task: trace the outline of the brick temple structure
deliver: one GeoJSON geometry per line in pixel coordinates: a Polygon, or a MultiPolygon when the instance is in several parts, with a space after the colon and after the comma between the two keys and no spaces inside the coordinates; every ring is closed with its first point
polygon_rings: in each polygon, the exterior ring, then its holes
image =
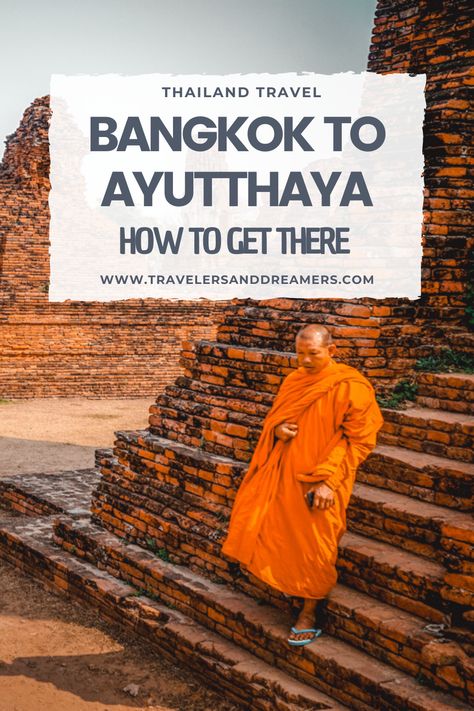
{"type": "Polygon", "coordinates": [[[182,339],[214,338],[223,303],[206,300],[192,302],[148,299],[132,299],[107,303],[71,301],[51,304],[48,300],[49,270],[49,153],[48,132],[50,112],[48,96],[36,99],[25,112],[19,128],[8,138],[0,174],[0,397],[15,398],[44,397],[132,397],[154,395],[181,372],[178,362],[182,339]]]}
{"type": "Polygon", "coordinates": [[[474,475],[474,374],[421,372],[415,368],[415,360],[447,346],[468,354],[474,338],[468,327],[470,297],[467,282],[472,244],[468,239],[469,145],[467,90],[471,81],[467,53],[469,28],[467,3],[378,1],[368,68],[374,72],[426,72],[425,199],[423,294],[417,302],[400,300],[299,300],[239,301],[227,306],[214,340],[187,341],[180,354],[183,373],[152,403],[147,430],[117,432],[114,449],[97,451],[97,468],[46,476],[39,474],[0,480],[0,501],[5,508],[0,521],[0,554],[53,589],[96,606],[106,618],[116,620],[148,641],[159,653],[184,662],[244,709],[396,711],[443,711],[472,709],[474,687],[472,482],[474,475]],[[385,422],[375,449],[360,468],[348,512],[348,530],[339,544],[338,581],[323,608],[324,634],[309,646],[290,647],[285,639],[298,604],[225,559],[220,552],[236,492],[254,448],[265,415],[284,376],[294,367],[293,338],[300,325],[321,322],[330,326],[338,346],[338,358],[359,367],[381,391],[408,376],[417,378],[417,398],[407,409],[382,408],[385,422]]]}

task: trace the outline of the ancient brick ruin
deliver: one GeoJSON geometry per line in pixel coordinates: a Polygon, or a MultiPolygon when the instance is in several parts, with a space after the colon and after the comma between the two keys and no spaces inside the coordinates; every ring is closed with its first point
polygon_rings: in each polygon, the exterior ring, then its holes
{"type": "Polygon", "coordinates": [[[181,356],[184,372],[155,399],[147,430],[117,432],[114,449],[97,451],[97,469],[44,476],[34,475],[0,480],[0,502],[11,510],[0,521],[0,555],[42,580],[45,586],[98,606],[104,616],[118,621],[146,639],[161,653],[183,661],[245,709],[331,709],[437,711],[472,708],[474,697],[473,632],[473,565],[472,484],[474,473],[474,374],[417,372],[414,360],[446,345],[468,353],[474,338],[466,323],[466,277],[471,246],[467,233],[469,183],[467,89],[471,80],[466,54],[468,30],[467,3],[378,1],[369,62],[371,71],[427,72],[425,203],[423,293],[417,303],[400,300],[308,301],[283,299],[264,302],[240,301],[227,307],[214,339],[185,342],[181,356]],[[302,323],[321,322],[331,325],[341,359],[362,368],[379,390],[411,374],[417,377],[418,393],[409,409],[382,408],[385,421],[376,448],[360,469],[348,512],[348,530],[341,541],[338,564],[339,580],[323,608],[325,634],[308,647],[290,648],[285,639],[297,604],[222,557],[221,546],[236,492],[256,442],[262,422],[282,379],[294,367],[293,336],[302,323]]]}
{"type": "Polygon", "coordinates": [[[154,395],[180,373],[178,362],[181,341],[191,338],[213,338],[223,303],[204,300],[193,302],[146,299],[133,299],[107,303],[69,301],[51,304],[48,300],[49,268],[49,155],[48,132],[50,111],[48,96],[36,99],[25,112],[19,128],[8,139],[0,176],[0,397],[132,397],[154,395]]]}

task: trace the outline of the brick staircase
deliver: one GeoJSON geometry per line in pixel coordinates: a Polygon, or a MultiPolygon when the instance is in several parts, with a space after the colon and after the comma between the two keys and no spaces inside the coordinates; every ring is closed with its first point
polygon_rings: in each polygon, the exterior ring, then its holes
{"type": "MultiPolygon", "coordinates": [[[[256,442],[264,416],[282,379],[295,365],[290,343],[300,322],[271,321],[274,337],[265,348],[255,342],[261,335],[251,333],[248,307],[237,306],[219,329],[217,342],[185,343],[182,353],[183,374],[150,406],[150,427],[142,431],[117,432],[114,449],[96,451],[97,469],[51,475],[31,475],[0,480],[0,502],[5,508],[0,521],[0,555],[39,578],[46,586],[98,606],[104,615],[144,636],[162,653],[185,662],[240,706],[251,709],[371,709],[416,710],[467,709],[474,696],[472,654],[472,554],[471,483],[474,472],[472,403],[474,396],[473,375],[419,373],[417,401],[405,410],[383,409],[385,423],[375,450],[360,469],[348,513],[348,530],[340,544],[338,583],[320,611],[326,633],[309,647],[291,648],[285,640],[298,604],[222,557],[221,547],[235,494],[256,442]]],[[[378,331],[374,314],[372,325],[339,325],[340,352],[344,347],[344,328],[355,328],[356,341],[345,356],[355,364],[377,356],[381,346],[376,338],[367,353],[368,330],[378,331]]],[[[378,362],[371,364],[383,383],[386,375],[378,362]]]]}

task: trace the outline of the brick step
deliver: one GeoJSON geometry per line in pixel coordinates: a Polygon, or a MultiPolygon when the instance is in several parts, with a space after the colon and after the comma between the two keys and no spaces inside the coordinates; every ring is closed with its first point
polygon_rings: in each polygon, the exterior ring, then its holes
{"type": "Polygon", "coordinates": [[[259,370],[270,373],[286,374],[286,369],[293,369],[296,365],[296,356],[294,349],[281,351],[271,348],[237,347],[233,344],[201,339],[197,341],[183,341],[182,346],[182,352],[186,359],[199,361],[203,363],[210,362],[216,362],[246,371],[259,370]]]}
{"type": "MultiPolygon", "coordinates": [[[[251,389],[241,388],[237,388],[230,386],[226,386],[222,387],[183,376],[176,379],[174,386],[170,384],[165,392],[174,392],[173,387],[177,388],[180,392],[189,391],[197,397],[203,397],[207,398],[202,402],[208,402],[214,404],[218,407],[222,407],[222,401],[229,403],[229,409],[238,412],[240,407],[240,412],[248,412],[249,415],[258,415],[260,411],[263,412],[270,407],[274,399],[273,395],[266,393],[261,393],[251,389]]],[[[157,397],[157,403],[159,403],[161,398],[157,397]]]]}
{"type": "MultiPolygon", "coordinates": [[[[341,711],[347,707],[318,690],[313,685],[298,680],[272,664],[272,653],[267,654],[270,663],[246,650],[232,640],[200,624],[190,616],[160,600],[150,598],[130,585],[59,548],[52,543],[52,518],[2,521],[0,516],[0,556],[36,579],[47,589],[88,604],[99,610],[102,617],[122,626],[130,633],[145,641],[158,653],[174,662],[179,661],[200,674],[204,683],[224,693],[226,697],[245,709],[269,711],[291,711],[323,709],[341,711]]],[[[464,708],[447,697],[448,709],[464,708]]],[[[363,711],[368,707],[360,705],[363,711]]]]}
{"type": "MultiPolygon", "coordinates": [[[[313,318],[303,320],[295,315],[295,319],[281,320],[280,315],[266,322],[256,322],[251,319],[236,318],[220,327],[217,336],[217,342],[231,344],[236,347],[261,348],[266,349],[270,346],[276,350],[290,353],[294,353],[294,343],[296,334],[300,327],[306,324],[321,323],[328,326],[328,320],[318,321],[313,318]]],[[[379,324],[369,323],[365,326],[349,325],[343,324],[330,327],[341,358],[363,362],[363,351],[367,349],[376,350],[367,357],[385,357],[379,347],[378,339],[380,332],[379,324]]]]}
{"type": "MultiPolygon", "coordinates": [[[[179,362],[184,367],[186,376],[199,380],[224,386],[228,384],[237,387],[249,388],[262,392],[276,393],[283,377],[292,371],[297,366],[293,342],[290,352],[268,348],[268,343],[263,347],[258,348],[230,343],[201,341],[197,343],[185,342],[179,362]]],[[[380,356],[377,350],[373,356],[367,355],[367,349],[362,349],[364,356],[357,365],[363,365],[363,370],[368,377],[388,376],[386,355],[380,356]]],[[[347,362],[352,361],[340,346],[336,357],[347,362]]],[[[412,361],[404,361],[408,368],[413,365],[412,361]]],[[[399,362],[405,353],[399,353],[399,362]]]]}
{"type": "Polygon", "coordinates": [[[465,329],[458,329],[453,327],[446,331],[446,346],[450,347],[454,350],[460,350],[472,354],[474,351],[474,333],[465,329]]]}
{"type": "Polygon", "coordinates": [[[89,512],[91,495],[100,480],[100,473],[95,469],[85,469],[64,471],[48,474],[42,473],[24,474],[20,476],[0,477],[0,504],[9,509],[28,516],[38,516],[59,513],[66,513],[71,516],[86,516],[89,512]]]}
{"type": "MultiPolygon", "coordinates": [[[[145,548],[151,545],[156,551],[160,546],[168,551],[170,560],[187,565],[222,582],[233,584],[234,577],[221,553],[218,541],[224,534],[227,508],[209,503],[206,496],[194,494],[158,481],[153,473],[147,478],[136,472],[128,473],[131,478],[127,482],[126,473],[117,478],[116,470],[118,466],[108,450],[99,450],[97,459],[102,461],[102,467],[113,467],[115,471],[105,472],[98,489],[108,487],[110,506],[98,500],[105,497],[96,493],[95,512],[100,523],[124,538],[137,542],[145,548]],[[130,497],[139,505],[132,507],[130,497]],[[157,516],[155,511],[161,511],[163,516],[157,516]]],[[[441,565],[383,543],[349,532],[342,539],[338,561],[339,575],[342,581],[374,597],[431,622],[462,624],[462,612],[474,601],[468,592],[444,582],[445,570],[441,565]],[[450,617],[454,607],[456,614],[450,617]]],[[[33,505],[41,504],[40,510],[44,510],[55,498],[70,502],[62,507],[71,516],[77,516],[85,502],[80,497],[88,498],[88,493],[81,493],[74,481],[74,471],[43,477],[36,492],[33,485],[36,475],[15,476],[16,490],[20,492],[22,502],[31,500],[33,505]]],[[[255,579],[242,587],[246,593],[266,599],[274,605],[283,609],[288,607],[287,598],[255,579]]],[[[456,639],[465,640],[463,629],[456,629],[456,639]]],[[[0,497],[0,505],[6,501],[0,497]]]]}
{"type": "Polygon", "coordinates": [[[455,509],[467,511],[472,510],[472,497],[474,478],[474,465],[457,460],[453,460],[396,446],[379,444],[359,468],[357,474],[357,480],[381,488],[389,489],[414,498],[455,509]]]}
{"type": "MultiPolygon", "coordinates": [[[[94,520],[118,535],[146,547],[151,540],[153,545],[166,548],[177,562],[189,565],[227,581],[233,580],[227,562],[221,555],[219,541],[224,535],[232,505],[220,500],[223,505],[211,508],[206,502],[213,493],[208,490],[190,491],[189,475],[181,475],[181,484],[173,483],[163,492],[153,470],[131,461],[132,470],[128,467],[111,461],[103,470],[103,478],[93,497],[92,508],[94,520]]],[[[355,553],[349,544],[354,534],[347,532],[341,541],[339,567],[351,585],[385,601],[397,600],[396,606],[435,622],[443,621],[449,606],[455,606],[460,620],[466,608],[474,602],[474,596],[461,585],[465,576],[448,572],[441,564],[380,541],[356,535],[355,553]],[[370,552],[359,562],[365,548],[370,552]],[[405,564],[409,572],[407,577],[402,568],[405,564]],[[386,557],[394,563],[387,567],[386,557]],[[394,588],[392,578],[398,578],[394,588]],[[372,589],[371,581],[373,576],[375,581],[372,589]]],[[[280,601],[277,595],[271,602],[278,605],[280,601]]]]}
{"type": "MultiPolygon", "coordinates": [[[[101,511],[106,526],[146,547],[151,542],[154,546],[163,545],[171,550],[171,556],[178,562],[184,562],[228,582],[232,580],[226,561],[222,558],[218,541],[222,536],[228,516],[229,508],[209,502],[208,498],[159,481],[153,474],[148,477],[135,472],[128,481],[126,468],[120,468],[120,479],[115,471],[118,465],[107,450],[98,450],[105,474],[95,491],[95,507],[101,506],[109,491],[112,503],[119,507],[113,516],[101,511]],[[151,525],[148,512],[155,498],[159,500],[156,506],[164,512],[164,517],[156,519],[156,526],[151,525]],[[139,495],[143,508],[133,508],[121,498],[139,495]],[[114,471],[106,471],[105,466],[114,467],[114,471]],[[127,512],[136,514],[136,521],[127,512]],[[96,493],[103,487],[106,493],[96,493]],[[175,548],[170,544],[173,536],[175,548]],[[185,525],[184,532],[179,525],[185,525]]],[[[473,603],[467,592],[446,584],[443,579],[446,571],[441,565],[389,545],[347,531],[341,542],[338,565],[341,579],[356,588],[433,622],[443,622],[446,618],[446,600],[461,607],[473,603]]],[[[40,481],[33,475],[15,476],[15,489],[22,509],[32,512],[36,506],[38,511],[66,511],[69,516],[79,515],[89,505],[88,494],[80,495],[74,481],[75,471],[46,476],[40,481]],[[61,499],[65,504],[59,507],[50,508],[55,499],[61,499]],[[38,491],[33,489],[38,482],[38,491]]],[[[12,500],[4,495],[9,489],[0,489],[0,504],[11,506],[12,500]]],[[[272,601],[277,606],[282,605],[282,598],[275,597],[272,601]]]]}
{"type": "Polygon", "coordinates": [[[94,491],[91,502],[91,513],[94,518],[104,519],[105,526],[110,518],[118,519],[116,525],[125,532],[129,532],[132,540],[140,538],[143,545],[148,545],[149,540],[165,536],[169,546],[173,540],[178,552],[181,543],[192,539],[197,545],[197,554],[202,553],[204,558],[218,554],[218,548],[212,543],[223,526],[222,508],[212,503],[201,504],[197,495],[177,487],[173,487],[158,481],[154,486],[149,484],[147,478],[139,475],[131,479],[128,471],[117,462],[113,462],[111,470],[104,469],[102,479],[94,491]]]}
{"type": "MultiPolygon", "coordinates": [[[[434,348],[426,344],[426,328],[410,323],[415,315],[415,306],[408,304],[390,304],[386,301],[383,306],[343,301],[316,301],[305,304],[299,300],[281,299],[259,302],[249,300],[247,304],[242,301],[226,309],[226,316],[218,331],[217,340],[241,346],[268,348],[269,343],[276,350],[293,351],[294,337],[299,327],[307,323],[318,323],[329,324],[335,336],[339,355],[347,362],[357,367],[363,366],[367,375],[375,377],[389,385],[391,379],[405,377],[418,358],[432,355],[434,348]],[[386,358],[386,364],[382,367],[365,366],[367,358],[386,358]],[[381,334],[377,337],[374,333],[378,328],[381,334]],[[403,347],[393,344],[403,341],[403,347]]],[[[471,352],[474,346],[474,334],[452,326],[443,332],[446,343],[456,350],[471,352]]],[[[436,316],[425,314],[425,320],[432,321],[436,316]]],[[[446,317],[446,307],[442,313],[446,317]]]]}
{"type": "MultiPolygon", "coordinates": [[[[408,676],[400,677],[389,665],[394,665],[409,675],[422,677],[425,681],[463,697],[469,672],[466,655],[457,644],[436,640],[424,630],[425,621],[340,586],[332,593],[325,612],[329,627],[341,640],[326,634],[314,645],[302,648],[297,655],[288,655],[287,633],[292,619],[269,606],[263,605],[237,590],[218,585],[182,566],[177,566],[133,545],[125,545],[121,540],[86,522],[61,517],[56,523],[54,540],[58,544],[148,593],[174,605],[201,624],[230,638],[238,632],[238,643],[255,654],[264,657],[271,650],[273,665],[284,668],[298,679],[301,671],[312,674],[317,671],[317,678],[323,690],[329,690],[336,676],[347,681],[344,691],[359,700],[373,708],[381,708],[376,688],[380,681],[392,679],[394,673],[405,688],[399,699],[383,700],[382,708],[390,708],[387,703],[395,704],[395,708],[412,708],[406,686],[413,692],[415,681],[408,676]],[[332,667],[332,674],[327,678],[327,670],[332,667]],[[265,639],[261,646],[254,641],[265,639]]],[[[348,704],[354,701],[346,696],[339,698],[348,704]]]]}
{"type": "Polygon", "coordinates": [[[183,491],[203,497],[209,502],[228,506],[232,504],[246,466],[232,458],[216,454],[172,440],[154,435],[147,430],[137,431],[117,431],[113,454],[119,463],[130,468],[130,477],[142,473],[150,477],[157,478],[174,486],[180,487],[183,491]]]}
{"type": "Polygon", "coordinates": [[[220,387],[212,390],[212,386],[184,377],[177,378],[176,384],[167,386],[164,392],[157,398],[156,403],[150,407],[150,412],[158,414],[160,404],[170,405],[175,401],[196,403],[199,407],[211,408],[211,412],[215,414],[216,419],[243,418],[247,417],[263,419],[274,399],[273,395],[256,393],[251,390],[242,391],[236,388],[227,388],[224,394],[220,387]]]}
{"type": "MultiPolygon", "coordinates": [[[[444,506],[468,511],[472,509],[472,485],[474,470],[474,465],[401,448],[384,445],[378,445],[359,469],[357,476],[358,480],[381,488],[393,490],[411,497],[444,506]]],[[[181,440],[189,445],[187,456],[193,460],[193,448],[198,444],[186,435],[180,436],[178,432],[171,432],[169,438],[174,442],[181,440]]],[[[245,465],[236,463],[234,484],[244,472],[245,465]]],[[[219,452],[225,452],[228,458],[236,459],[234,450],[219,445],[219,452]]],[[[214,446],[213,442],[199,440],[202,450],[209,451],[214,446]]],[[[117,444],[124,450],[122,456],[127,457],[126,446],[133,443],[128,437],[126,445],[117,444]]],[[[229,501],[224,503],[230,503],[233,499],[233,492],[229,491],[229,501]]],[[[199,480],[193,480],[193,485],[200,485],[199,480]]],[[[141,441],[140,449],[148,446],[141,441]]],[[[201,450],[197,450],[199,455],[201,461],[201,450]]],[[[194,392],[189,390],[190,398],[194,392]]],[[[141,463],[135,460],[135,466],[141,463]]],[[[155,436],[150,433],[151,440],[155,436]]],[[[173,449],[174,443],[169,447],[173,449]]]]}
{"type": "MultiPolygon", "coordinates": [[[[353,546],[353,533],[346,533],[339,546],[338,569],[343,582],[376,598],[436,623],[444,622],[451,613],[456,627],[466,625],[466,612],[474,602],[474,594],[463,586],[464,576],[449,575],[442,565],[395,547],[361,536],[353,546]],[[409,568],[405,570],[406,555],[408,559],[409,568]],[[373,542],[377,545],[374,559],[373,542]],[[384,557],[390,553],[389,564],[384,557]]],[[[109,481],[106,492],[95,497],[93,504],[93,520],[108,530],[145,548],[164,548],[173,562],[185,565],[224,582],[231,582],[233,578],[231,567],[221,555],[219,540],[224,537],[225,528],[222,524],[210,531],[203,522],[187,521],[176,504],[174,509],[167,503],[165,514],[152,513],[146,506],[146,502],[122,487],[109,481]]],[[[281,596],[254,580],[245,590],[255,596],[264,598],[276,606],[282,607],[281,596]]]]}
{"type": "MultiPolygon", "coordinates": [[[[383,561],[373,561],[370,556],[359,549],[355,549],[343,538],[337,567],[342,573],[341,579],[351,586],[370,593],[374,597],[383,601],[391,601],[401,609],[414,612],[432,622],[444,622],[447,616],[452,615],[457,630],[456,638],[463,638],[463,628],[468,622],[470,608],[474,601],[474,594],[455,579],[451,580],[440,565],[434,577],[426,573],[426,568],[417,556],[412,570],[407,572],[400,566],[397,572],[399,579],[393,584],[391,573],[395,564],[388,566],[383,561]],[[369,569],[364,571],[354,570],[354,558],[359,559],[364,556],[369,569]]],[[[109,486],[111,499],[96,499],[92,519],[108,530],[145,548],[166,549],[171,561],[185,564],[218,580],[231,583],[233,576],[231,567],[221,555],[220,546],[216,541],[224,536],[216,529],[206,537],[204,524],[198,525],[192,520],[183,531],[182,514],[167,506],[166,517],[154,515],[142,507],[122,500],[120,487],[109,486]]],[[[281,596],[261,583],[254,581],[244,589],[254,595],[267,600],[278,607],[282,606],[281,596]]],[[[371,539],[364,539],[364,549],[371,551],[371,539]]],[[[400,550],[392,547],[395,552],[400,550]]]]}
{"type": "MultiPolygon", "coordinates": [[[[417,453],[404,449],[379,445],[369,457],[357,476],[361,482],[374,483],[378,487],[379,511],[369,504],[365,507],[360,503],[354,509],[354,523],[359,526],[358,530],[369,531],[371,527],[386,528],[384,540],[431,557],[438,548],[450,568],[460,571],[459,562],[468,557],[466,553],[466,540],[453,531],[446,535],[440,535],[440,521],[451,521],[454,527],[459,523],[467,534],[473,529],[466,513],[459,518],[446,507],[419,508],[418,499],[427,496],[426,491],[434,499],[438,492],[412,486],[413,482],[449,488],[458,494],[471,489],[473,466],[467,464],[417,453]],[[398,514],[383,509],[388,495],[379,489],[383,487],[396,489],[399,485],[398,480],[391,481],[395,473],[402,479],[401,488],[403,492],[400,499],[389,498],[390,502],[398,502],[398,514]],[[406,501],[406,497],[415,496],[415,501],[406,501]],[[418,521],[420,516],[434,521],[418,521]],[[432,472],[438,477],[433,483],[432,472]],[[423,473],[426,468],[431,475],[423,473]],[[405,511],[410,511],[411,515],[405,515],[405,511]],[[415,529],[421,526],[421,532],[415,529]]],[[[119,432],[115,452],[125,466],[136,472],[153,469],[170,484],[182,487],[190,493],[196,493],[211,501],[231,507],[241,478],[246,467],[232,459],[207,454],[201,450],[184,446],[142,431],[125,433],[119,432]],[[162,455],[158,464],[149,460],[157,455],[162,455]],[[170,458],[165,452],[172,453],[170,458]],[[218,464],[220,471],[215,471],[218,464]]],[[[470,508],[473,499],[462,499],[462,508],[470,508]]],[[[448,494],[439,494],[440,504],[444,503],[448,494]]],[[[448,500],[453,506],[458,504],[459,499],[448,500]]],[[[368,493],[374,494],[375,487],[369,487],[368,493]]]]}
{"type": "Polygon", "coordinates": [[[155,434],[165,438],[184,443],[190,446],[201,447],[206,451],[229,456],[241,461],[249,461],[261,431],[262,417],[253,416],[246,413],[228,412],[223,408],[218,408],[194,400],[189,397],[185,399],[173,397],[164,394],[159,405],[151,407],[152,417],[150,417],[151,431],[155,434]]]}
{"type": "MultiPolygon", "coordinates": [[[[258,407],[263,406],[270,407],[274,399],[274,394],[265,392],[257,392],[250,388],[243,388],[226,385],[223,386],[192,379],[186,376],[181,376],[175,380],[174,386],[181,390],[186,389],[197,395],[204,395],[212,403],[217,397],[220,406],[222,399],[229,400],[234,410],[240,401],[242,408],[246,408],[250,414],[255,414],[256,410],[251,407],[255,405],[258,407]]],[[[160,402],[159,396],[156,403],[160,402]]]]}
{"type": "Polygon", "coordinates": [[[318,323],[329,325],[338,348],[338,355],[346,362],[357,367],[362,367],[367,377],[375,377],[388,385],[394,377],[399,378],[413,368],[417,358],[425,354],[421,336],[421,329],[407,324],[407,318],[413,317],[413,308],[408,305],[397,308],[400,313],[399,323],[394,323],[393,313],[389,325],[385,323],[391,311],[391,307],[343,302],[314,302],[307,307],[303,302],[281,299],[277,309],[274,302],[267,306],[254,304],[233,306],[218,329],[217,340],[241,347],[266,348],[270,345],[277,350],[293,352],[294,348],[294,339],[299,327],[309,323],[318,323]],[[393,344],[402,339],[404,344],[403,348],[393,344]]]}
{"type": "Polygon", "coordinates": [[[227,386],[220,386],[183,376],[176,381],[176,385],[167,387],[165,391],[150,408],[149,427],[151,433],[223,456],[232,457],[240,461],[249,462],[261,428],[262,422],[274,398],[273,394],[254,391],[250,389],[227,386]]]}
{"type": "MultiPolygon", "coordinates": [[[[161,511],[151,509],[148,490],[146,496],[142,493],[144,484],[140,479],[133,483],[134,474],[112,464],[109,472],[104,468],[104,478],[94,495],[91,508],[94,520],[121,537],[145,547],[150,545],[166,550],[172,559],[225,582],[232,582],[232,576],[228,562],[221,556],[220,543],[225,534],[229,508],[223,507],[220,512],[206,519],[196,509],[191,520],[187,517],[181,499],[183,489],[176,488],[161,504],[161,511]]],[[[338,566],[343,582],[375,597],[433,622],[444,622],[447,615],[454,609],[456,613],[456,624],[463,624],[465,610],[474,602],[474,595],[463,587],[465,577],[448,572],[441,564],[385,543],[347,531],[340,544],[338,566]]],[[[242,582],[243,589],[256,597],[262,597],[281,607],[283,602],[267,585],[242,582]]]]}
{"type": "Polygon", "coordinates": [[[167,387],[155,405],[150,406],[150,430],[154,433],[163,436],[162,431],[168,426],[171,432],[177,431],[177,425],[184,423],[189,437],[197,437],[204,423],[209,430],[212,422],[221,429],[224,423],[227,428],[227,433],[242,438],[242,436],[248,437],[248,432],[241,429],[247,427],[255,433],[261,429],[262,422],[269,408],[270,403],[248,402],[225,396],[214,396],[211,403],[205,394],[197,390],[193,390],[183,387],[167,387]],[[233,429],[226,425],[236,425],[233,429]]]}
{"type": "Polygon", "coordinates": [[[457,628],[466,624],[474,602],[474,593],[461,586],[454,580],[450,579],[444,567],[438,562],[424,558],[384,542],[348,530],[340,540],[337,564],[339,579],[345,585],[367,593],[382,601],[436,623],[444,623],[448,620],[449,624],[457,628]]]}
{"type": "MultiPolygon", "coordinates": [[[[155,470],[149,469],[140,462],[136,465],[138,470],[132,472],[129,466],[120,461],[110,453],[99,458],[98,466],[102,475],[97,484],[92,490],[89,505],[95,505],[100,501],[108,501],[112,502],[112,487],[119,486],[121,489],[120,494],[130,496],[137,494],[143,498],[146,492],[147,499],[144,503],[145,508],[156,512],[168,507],[175,508],[193,521],[206,523],[211,516],[213,528],[219,527],[220,523],[229,518],[229,508],[221,494],[207,490],[205,496],[196,492],[196,485],[193,481],[193,474],[185,474],[178,463],[172,460],[168,471],[157,476],[155,470]]],[[[134,455],[129,453],[128,459],[135,465],[134,455]]],[[[201,478],[198,485],[202,484],[201,478]]]]}
{"type": "MultiPolygon", "coordinates": [[[[233,324],[236,319],[239,323],[248,321],[273,331],[274,325],[277,329],[284,322],[288,322],[297,328],[308,323],[327,323],[327,318],[333,323],[364,326],[369,322],[378,325],[388,319],[390,328],[395,333],[413,333],[412,325],[407,326],[407,322],[416,315],[416,306],[411,303],[402,303],[396,299],[385,299],[383,306],[379,303],[367,303],[367,299],[315,299],[272,298],[260,300],[240,299],[226,305],[220,327],[233,324]]],[[[288,334],[287,326],[281,329],[288,334]]]]}
{"type": "Polygon", "coordinates": [[[415,377],[418,387],[416,401],[419,405],[433,409],[439,409],[468,414],[474,412],[474,374],[460,373],[441,373],[421,372],[415,377]]]}
{"type": "MultiPolygon", "coordinates": [[[[41,481],[36,480],[38,485],[41,490],[35,493],[32,484],[32,480],[34,483],[34,476],[16,477],[17,483],[17,489],[21,491],[21,480],[24,479],[25,493],[25,497],[33,496],[36,501],[48,500],[55,498],[60,501],[69,497],[71,493],[72,476],[75,472],[65,472],[58,475],[52,475],[45,478],[41,481]],[[49,493],[46,485],[46,481],[50,488],[49,493]],[[61,486],[63,490],[61,493],[61,486]]],[[[346,611],[338,613],[343,616],[339,621],[332,615],[330,606],[329,623],[340,631],[336,633],[338,636],[348,634],[347,626],[343,620],[348,617],[347,609],[343,608],[346,611]],[[344,624],[341,625],[341,619],[344,624]]],[[[429,608],[423,604],[418,605],[418,609],[422,609],[424,614],[429,611],[427,616],[429,620],[434,620],[438,622],[447,619],[446,615],[443,615],[435,610],[429,608]]],[[[199,555],[199,548],[200,544],[197,539],[197,535],[193,535],[189,546],[194,553],[199,555]]],[[[244,587],[253,595],[258,596],[262,593],[259,588],[247,583],[244,587]]],[[[390,554],[387,555],[387,550],[391,550],[391,546],[386,546],[379,557],[385,562],[390,558],[390,554]]],[[[142,487],[141,481],[137,480],[136,483],[139,491],[143,491],[147,495],[143,499],[145,503],[149,498],[149,492],[142,487]]],[[[223,563],[222,558],[218,559],[220,554],[218,545],[214,543],[215,550],[214,551],[215,556],[222,566],[223,563]]],[[[357,594],[353,591],[350,591],[348,600],[357,598],[357,594]]],[[[400,591],[398,588],[398,592],[395,599],[398,604],[403,597],[398,594],[400,591]]],[[[169,516],[170,507],[170,503],[168,499],[165,503],[169,516]]],[[[373,633],[369,633],[368,638],[366,634],[363,639],[369,639],[373,638],[373,633]]],[[[232,582],[232,576],[224,575],[228,582],[232,582]]],[[[372,598],[371,607],[377,607],[377,603],[372,598]]],[[[210,531],[201,531],[204,535],[204,541],[210,531]]],[[[404,614],[398,610],[396,613],[399,619],[404,614]]],[[[104,450],[102,454],[110,457],[110,453],[104,450]]],[[[191,563],[197,559],[195,554],[190,560],[191,563]]],[[[114,500],[117,502],[119,498],[115,491],[115,496],[114,500]]],[[[196,501],[202,501],[202,497],[195,497],[196,501]]],[[[369,574],[369,580],[373,575],[373,569],[369,574]]],[[[78,515],[72,508],[72,514],[78,515]]],[[[209,574],[209,570],[207,568],[204,573],[209,574]]],[[[270,600],[274,603],[278,604],[278,601],[270,600]]],[[[345,539],[352,534],[346,534],[345,539]]],[[[140,510],[139,515],[144,513],[140,510]]],[[[358,537],[359,541],[364,538],[358,537]]],[[[365,542],[370,544],[370,540],[365,542]]],[[[179,521],[180,525],[184,522],[179,521]]],[[[366,568],[365,564],[361,567],[366,568]]],[[[406,579],[406,573],[403,577],[406,579]]],[[[392,574],[390,578],[394,577],[392,574]]],[[[214,520],[214,526],[216,525],[214,520]]]]}
{"type": "Polygon", "coordinates": [[[285,344],[289,346],[288,350],[292,350],[296,333],[300,327],[310,323],[319,323],[330,326],[339,341],[347,338],[347,345],[355,351],[354,334],[358,333],[360,338],[372,342],[379,336],[379,317],[371,315],[377,311],[377,307],[355,303],[319,300],[305,303],[301,300],[289,300],[279,299],[277,303],[254,302],[248,305],[240,304],[226,310],[226,316],[218,331],[218,342],[232,342],[257,347],[268,347],[269,343],[285,344]]]}
{"type": "Polygon", "coordinates": [[[199,380],[223,386],[228,385],[235,387],[251,389],[260,392],[276,393],[284,377],[294,370],[294,365],[290,366],[290,354],[267,349],[263,350],[248,348],[237,348],[233,345],[213,344],[209,342],[198,342],[193,350],[182,350],[179,361],[180,365],[184,368],[184,375],[199,380]],[[242,358],[232,357],[233,354],[242,354],[242,358]]]}
{"type": "Polygon", "coordinates": [[[378,443],[383,444],[400,446],[416,451],[467,462],[474,462],[474,416],[460,413],[421,407],[412,407],[405,410],[397,410],[383,407],[382,412],[385,422],[378,435],[378,443]]]}
{"type": "Polygon", "coordinates": [[[450,571],[450,575],[457,584],[471,586],[474,590],[474,577],[468,578],[474,574],[474,527],[471,515],[433,504],[417,501],[405,495],[356,482],[347,512],[348,525],[351,530],[405,549],[428,558],[438,560],[450,571]],[[466,580],[460,579],[468,575],[466,580]]]}

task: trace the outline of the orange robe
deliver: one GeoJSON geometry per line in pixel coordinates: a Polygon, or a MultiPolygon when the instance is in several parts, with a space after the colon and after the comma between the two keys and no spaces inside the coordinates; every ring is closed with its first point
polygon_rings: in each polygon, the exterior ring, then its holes
{"type": "Polygon", "coordinates": [[[262,431],[248,469],[238,490],[233,506],[227,535],[222,548],[223,554],[241,562],[248,571],[271,586],[291,596],[320,599],[325,597],[337,581],[336,562],[339,541],[346,529],[346,510],[352,491],[357,467],[376,445],[376,434],[384,422],[371,383],[354,368],[331,360],[319,373],[313,374],[299,368],[286,377],[264,421],[262,431]],[[308,508],[304,495],[316,482],[324,482],[334,490],[335,504],[327,509],[308,508]],[[298,434],[286,443],[275,437],[274,428],[283,421],[297,422],[298,434]]]}

